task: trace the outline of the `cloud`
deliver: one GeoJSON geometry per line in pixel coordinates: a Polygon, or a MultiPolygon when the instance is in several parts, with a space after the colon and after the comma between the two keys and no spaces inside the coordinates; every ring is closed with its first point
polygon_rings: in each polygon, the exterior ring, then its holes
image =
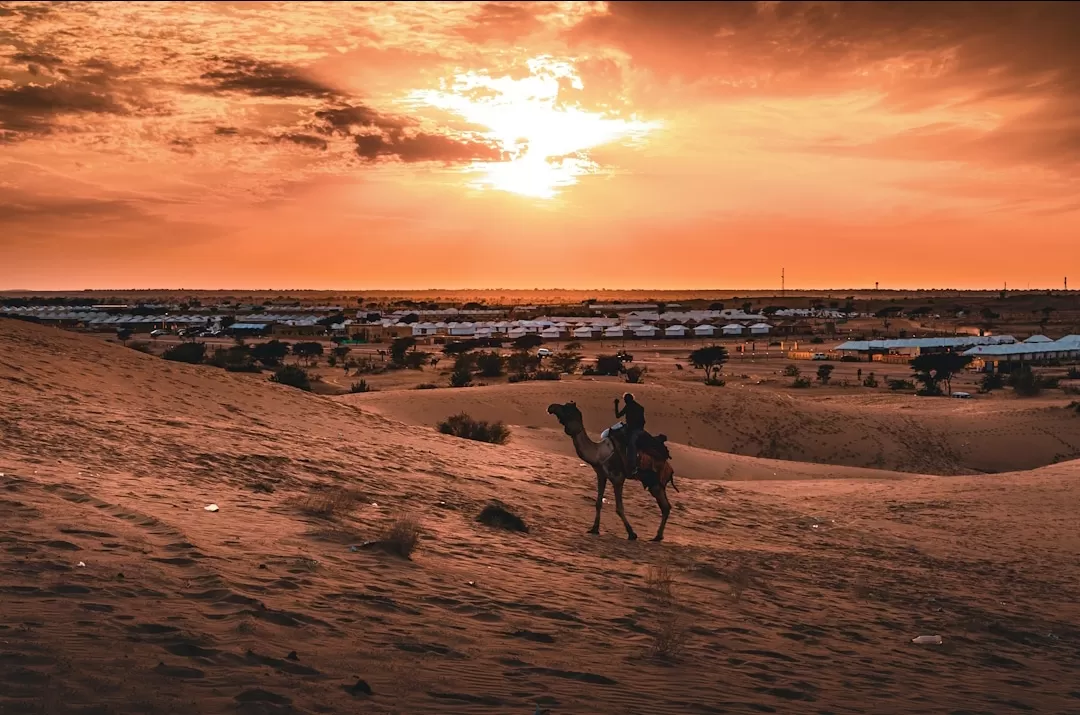
{"type": "Polygon", "coordinates": [[[469,22],[457,28],[457,32],[463,37],[473,42],[484,43],[494,40],[512,42],[535,32],[544,26],[538,15],[538,6],[531,3],[503,2],[490,2],[480,6],[478,10],[469,17],[469,22]]]}
{"type": "Polygon", "coordinates": [[[203,91],[216,92],[236,92],[258,97],[272,97],[285,98],[300,97],[322,99],[338,96],[337,90],[305,76],[296,68],[282,64],[241,57],[218,59],[219,68],[202,74],[200,79],[207,80],[210,84],[195,87],[203,91]]]}
{"type": "Polygon", "coordinates": [[[278,141],[290,142],[301,146],[323,150],[327,149],[328,143],[325,139],[307,134],[295,133],[290,133],[277,136],[278,141]]]}
{"type": "Polygon", "coordinates": [[[51,131],[56,117],[67,114],[111,114],[122,115],[128,113],[127,108],[108,92],[85,82],[62,80],[47,85],[29,84],[7,88],[0,88],[0,127],[9,133],[35,135],[46,134],[51,131]]]}

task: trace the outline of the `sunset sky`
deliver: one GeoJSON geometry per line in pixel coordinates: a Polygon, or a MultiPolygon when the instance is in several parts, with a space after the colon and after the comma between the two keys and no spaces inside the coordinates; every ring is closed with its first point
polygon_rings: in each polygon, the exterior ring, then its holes
{"type": "Polygon", "coordinates": [[[517,3],[0,3],[0,289],[174,288],[771,288],[785,267],[788,287],[880,287],[1058,288],[1069,273],[1080,275],[1080,3],[551,2],[517,3]]]}

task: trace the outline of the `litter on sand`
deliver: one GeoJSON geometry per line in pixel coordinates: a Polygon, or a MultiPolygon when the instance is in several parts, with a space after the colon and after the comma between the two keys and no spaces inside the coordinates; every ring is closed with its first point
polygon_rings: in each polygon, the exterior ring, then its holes
{"type": "Polygon", "coordinates": [[[924,635],[916,637],[912,641],[913,643],[923,645],[931,644],[934,645],[940,645],[944,642],[940,635],[924,635]]]}
{"type": "Polygon", "coordinates": [[[215,512],[219,511],[219,509],[218,505],[214,504],[210,504],[203,508],[206,509],[204,510],[211,512],[215,512]]]}
{"type": "Polygon", "coordinates": [[[80,561],[79,563],[78,561],[77,567],[83,568],[87,565],[84,562],[80,561]]]}

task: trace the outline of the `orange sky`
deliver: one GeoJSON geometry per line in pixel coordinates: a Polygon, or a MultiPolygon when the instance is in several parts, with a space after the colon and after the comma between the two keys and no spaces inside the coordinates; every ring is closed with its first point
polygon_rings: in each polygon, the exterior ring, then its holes
{"type": "Polygon", "coordinates": [[[1059,287],[1070,272],[1080,275],[1080,3],[276,3],[272,2],[47,4],[0,2],[0,289],[174,287],[390,289],[434,287],[777,288],[783,266],[789,287],[856,287],[1059,287]]]}

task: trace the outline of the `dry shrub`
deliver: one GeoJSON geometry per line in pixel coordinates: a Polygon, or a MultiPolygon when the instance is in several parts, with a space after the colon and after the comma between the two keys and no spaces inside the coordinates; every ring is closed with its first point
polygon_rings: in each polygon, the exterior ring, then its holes
{"type": "Polygon", "coordinates": [[[729,593],[733,601],[739,602],[747,589],[754,585],[755,579],[755,575],[753,569],[746,562],[742,562],[728,572],[727,579],[730,589],[729,593]]]}
{"type": "Polygon", "coordinates": [[[441,433],[471,440],[495,444],[504,444],[510,439],[510,430],[500,421],[492,423],[474,419],[465,412],[461,412],[438,424],[438,428],[441,433]]]}
{"type": "Polygon", "coordinates": [[[415,518],[408,516],[403,516],[394,521],[386,530],[380,539],[362,544],[366,548],[374,548],[409,560],[418,545],[423,529],[420,523],[415,518]]]}
{"type": "Polygon", "coordinates": [[[331,519],[350,514],[356,509],[360,500],[357,494],[349,490],[338,488],[331,488],[314,492],[301,499],[298,503],[299,510],[306,515],[320,518],[331,519]]]}
{"type": "Polygon", "coordinates": [[[649,647],[649,655],[654,658],[669,661],[675,661],[680,660],[685,650],[690,634],[684,618],[679,613],[665,613],[661,618],[653,635],[653,639],[649,647]]]}
{"type": "Polygon", "coordinates": [[[645,578],[646,588],[649,596],[659,601],[667,603],[674,599],[674,574],[671,568],[665,564],[655,566],[649,566],[645,578]]]}

